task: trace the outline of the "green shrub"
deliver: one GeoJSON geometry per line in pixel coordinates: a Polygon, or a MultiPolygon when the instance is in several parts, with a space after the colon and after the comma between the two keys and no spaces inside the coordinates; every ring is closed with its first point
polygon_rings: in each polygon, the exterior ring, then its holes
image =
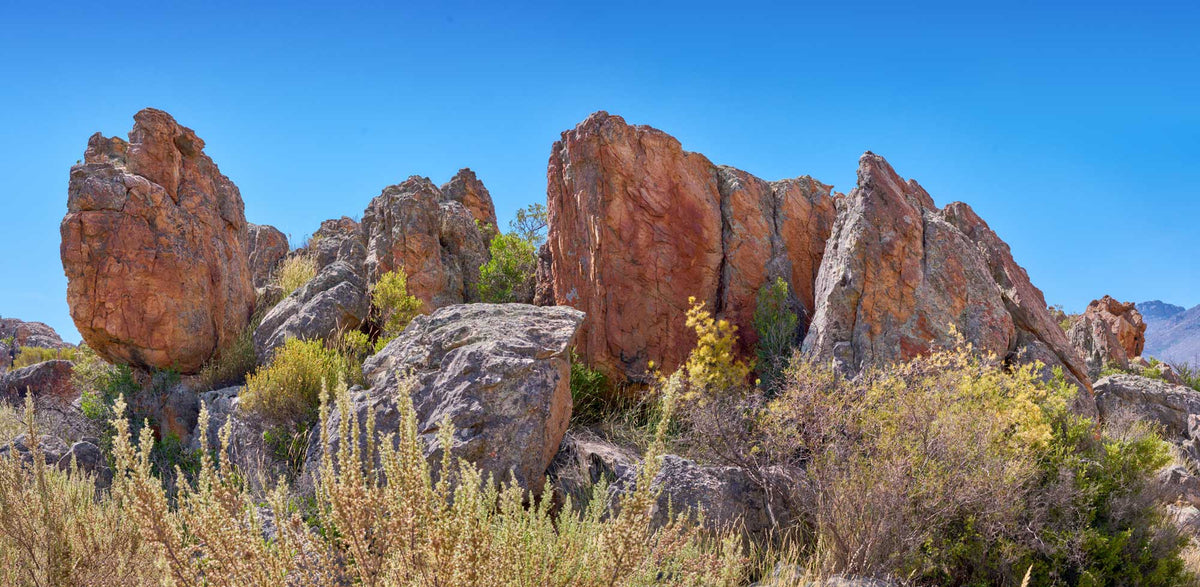
{"type": "Polygon", "coordinates": [[[322,389],[331,389],[347,371],[347,361],[335,350],[327,348],[320,340],[289,339],[275,351],[269,363],[247,377],[245,388],[240,396],[241,408],[270,427],[281,427],[290,430],[315,421],[322,389]]]}
{"type": "Polygon", "coordinates": [[[257,357],[253,339],[253,335],[256,324],[252,323],[245,328],[233,342],[226,347],[218,350],[214,357],[203,365],[198,375],[203,386],[208,389],[216,389],[243,384],[248,373],[253,371],[257,364],[257,357]]]}
{"type": "Polygon", "coordinates": [[[386,341],[400,334],[412,319],[423,313],[424,303],[419,299],[409,294],[407,287],[407,277],[403,269],[397,269],[383,274],[372,290],[372,308],[379,316],[382,326],[383,334],[380,339],[386,341]]]}
{"type": "Polygon", "coordinates": [[[769,397],[775,394],[783,371],[794,349],[798,332],[798,315],[789,308],[789,289],[786,281],[777,277],[773,283],[765,284],[759,289],[756,308],[753,317],[753,323],[758,336],[756,351],[760,385],[769,397]]]}
{"type": "Polygon", "coordinates": [[[612,398],[612,385],[606,376],[599,371],[592,369],[577,356],[572,353],[571,360],[570,385],[573,401],[572,421],[576,424],[589,424],[598,422],[604,419],[612,398]]]}
{"type": "Polygon", "coordinates": [[[317,274],[316,259],[310,254],[296,254],[288,257],[278,266],[272,276],[272,280],[282,291],[282,295],[287,296],[307,283],[317,274]]]}
{"type": "Polygon", "coordinates": [[[495,236],[488,247],[492,258],[480,268],[480,276],[478,288],[481,301],[491,303],[532,302],[537,261],[535,244],[511,232],[495,236]]]}
{"type": "Polygon", "coordinates": [[[1191,364],[1184,362],[1170,364],[1172,368],[1179,376],[1186,386],[1190,387],[1200,392],[1200,368],[1194,368],[1191,364]]]}
{"type": "Polygon", "coordinates": [[[14,370],[53,360],[63,360],[74,361],[77,354],[77,348],[66,348],[58,349],[29,346],[21,346],[19,352],[13,362],[12,369],[14,370]]]}

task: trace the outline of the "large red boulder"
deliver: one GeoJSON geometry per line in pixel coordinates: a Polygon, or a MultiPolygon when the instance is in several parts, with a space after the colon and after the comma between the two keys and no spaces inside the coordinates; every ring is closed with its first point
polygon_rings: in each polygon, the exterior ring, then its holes
{"type": "Polygon", "coordinates": [[[808,177],[771,183],[734,168],[716,166],[702,155],[683,150],[676,138],[651,127],[629,125],[621,118],[598,111],[554,144],[549,162],[547,195],[550,227],[547,248],[539,270],[538,302],[574,306],[587,314],[575,348],[589,363],[616,378],[642,378],[651,360],[670,370],[682,362],[695,343],[694,334],[683,324],[689,298],[693,296],[739,326],[745,351],[755,341],[751,320],[758,288],[779,276],[789,282],[797,310],[813,311],[812,284],[835,213],[829,187],[808,177]]]}
{"type": "Polygon", "coordinates": [[[247,245],[247,229],[240,192],[203,151],[204,142],[165,112],[147,108],[137,113],[128,141],[95,134],[91,138],[82,163],[71,168],[67,213],[61,224],[61,255],[68,282],[67,295],[72,317],[85,342],[108,361],[142,367],[175,368],[186,373],[195,371],[220,348],[233,341],[246,326],[255,302],[247,245]]]}
{"type": "Polygon", "coordinates": [[[1094,380],[1099,377],[1104,368],[1111,367],[1126,370],[1131,368],[1130,360],[1142,355],[1145,345],[1146,323],[1133,302],[1123,303],[1105,294],[1101,299],[1092,301],[1081,316],[1073,323],[1068,334],[1071,343],[1085,362],[1090,376],[1094,380]]]}

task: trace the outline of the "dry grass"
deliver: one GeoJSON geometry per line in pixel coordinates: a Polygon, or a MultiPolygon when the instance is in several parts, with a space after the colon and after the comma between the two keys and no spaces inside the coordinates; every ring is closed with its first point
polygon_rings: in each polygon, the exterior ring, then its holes
{"type": "Polygon", "coordinates": [[[20,369],[51,360],[75,360],[77,350],[73,348],[56,349],[39,347],[25,346],[20,348],[20,351],[13,361],[12,370],[20,369]]]}
{"type": "MultiPolygon", "coordinates": [[[[77,472],[64,473],[50,467],[26,467],[16,458],[0,458],[0,585],[339,585],[442,587],[477,585],[613,586],[618,585],[736,585],[745,583],[747,566],[736,540],[710,535],[680,520],[655,530],[650,529],[651,510],[658,497],[653,485],[665,423],[661,428],[635,490],[618,496],[615,511],[603,485],[580,515],[572,506],[553,513],[548,500],[535,499],[514,485],[492,483],[466,462],[442,461],[440,479],[432,479],[410,400],[403,398],[401,430],[364,447],[350,441],[340,453],[324,458],[313,500],[300,507],[283,481],[263,499],[254,498],[239,472],[204,447],[199,472],[191,482],[182,482],[175,500],[170,499],[153,471],[151,451],[154,441],[148,426],[135,441],[125,417],[115,418],[113,452],[116,473],[111,490],[96,497],[94,482],[77,472]],[[370,466],[378,455],[381,469],[370,466]]],[[[336,395],[344,436],[364,423],[373,438],[373,416],[365,423],[355,422],[344,385],[336,395]]],[[[441,442],[449,442],[453,429],[446,421],[441,428],[441,442]]],[[[124,415],[124,400],[117,399],[116,413],[124,415]]],[[[228,445],[229,426],[222,431],[222,443],[228,445]]],[[[204,411],[199,426],[207,428],[208,413],[204,411]]],[[[320,412],[326,416],[330,408],[324,401],[320,412]]]]}
{"type": "Polygon", "coordinates": [[[285,297],[301,287],[313,278],[317,272],[316,261],[314,257],[308,254],[296,254],[286,258],[276,269],[272,277],[274,283],[278,285],[285,297]]]}

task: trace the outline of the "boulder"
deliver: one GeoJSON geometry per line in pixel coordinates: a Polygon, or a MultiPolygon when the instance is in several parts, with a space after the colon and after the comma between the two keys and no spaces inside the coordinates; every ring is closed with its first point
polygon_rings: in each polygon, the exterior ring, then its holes
{"type": "Polygon", "coordinates": [[[281,461],[265,443],[262,427],[256,423],[242,417],[239,411],[241,387],[230,387],[200,394],[200,402],[209,410],[208,430],[202,430],[198,423],[189,440],[188,449],[200,450],[202,439],[206,440],[208,448],[215,451],[221,449],[221,431],[228,424],[230,428],[229,446],[222,456],[232,464],[257,488],[267,487],[281,476],[289,476],[294,473],[286,462],[281,461]]]}
{"type": "Polygon", "coordinates": [[[10,345],[9,341],[0,338],[0,373],[7,371],[12,365],[16,355],[16,349],[15,345],[10,345]]]}
{"type": "Polygon", "coordinates": [[[1031,284],[1025,271],[1013,260],[1009,248],[966,204],[953,203],[940,210],[918,182],[901,178],[883,158],[868,151],[860,160],[857,188],[837,203],[838,213],[816,280],[816,311],[801,349],[809,360],[830,362],[847,374],[867,367],[905,361],[934,349],[954,346],[960,338],[972,344],[974,349],[1014,361],[1039,361],[1045,365],[1047,377],[1054,367],[1062,367],[1065,376],[1084,391],[1076,408],[1085,413],[1094,413],[1088,377],[1047,308],[1042,293],[1031,284]]]}
{"type": "Polygon", "coordinates": [[[652,523],[659,525],[666,523],[669,512],[694,514],[702,509],[706,525],[713,528],[735,529],[750,537],[765,538],[772,532],[791,524],[794,513],[800,510],[795,503],[796,497],[790,489],[796,485],[795,477],[782,467],[768,471],[769,496],[745,469],[722,466],[702,466],[690,460],[674,455],[665,455],[661,458],[661,468],[654,481],[661,492],[652,513],[652,523]]]}
{"type": "Polygon", "coordinates": [[[383,273],[402,268],[406,272],[409,293],[423,301],[429,309],[476,300],[479,266],[489,258],[487,246],[471,212],[460,202],[449,198],[427,178],[413,176],[401,183],[385,188],[381,195],[372,200],[364,213],[361,228],[366,248],[365,274],[369,282],[374,283],[383,273]]]}
{"type": "Polygon", "coordinates": [[[548,172],[548,259],[540,261],[537,303],[574,306],[587,314],[576,349],[588,363],[616,379],[643,379],[650,360],[669,370],[680,364],[694,345],[694,335],[685,325],[685,311],[692,296],[739,326],[743,351],[756,341],[750,322],[758,289],[779,276],[790,283],[796,309],[810,315],[813,309],[812,285],[835,214],[830,187],[808,177],[771,183],[734,168],[716,166],[702,155],[685,151],[676,139],[654,128],[628,125],[622,118],[598,111],[563,136],[552,148],[548,172]]]}
{"type": "Polygon", "coordinates": [[[136,420],[147,419],[156,433],[157,439],[173,438],[186,445],[191,439],[196,428],[200,409],[199,395],[187,383],[176,380],[168,373],[155,373],[149,377],[148,382],[128,398],[129,408],[136,420]]]}
{"type": "Polygon", "coordinates": [[[576,507],[585,505],[592,496],[592,488],[603,480],[609,483],[611,487],[620,488],[635,478],[642,459],[637,451],[618,446],[585,431],[568,431],[547,471],[547,476],[560,504],[569,496],[576,507]]]}
{"type": "MultiPolygon", "coordinates": [[[[12,351],[24,346],[58,349],[73,347],[73,345],[65,342],[53,328],[41,322],[28,322],[13,318],[0,318],[0,343],[4,343],[5,347],[12,351]]],[[[0,356],[1,362],[4,356],[0,356]]]]}
{"type": "Polygon", "coordinates": [[[49,360],[0,375],[0,397],[14,404],[19,404],[27,394],[32,393],[37,400],[47,399],[63,404],[70,404],[79,394],[72,381],[73,363],[66,360],[49,360]]]}
{"type": "Polygon", "coordinates": [[[91,138],[82,163],[71,168],[68,211],[61,224],[61,257],[68,282],[67,297],[73,319],[85,342],[107,361],[147,368],[173,368],[188,374],[197,371],[217,350],[234,341],[248,323],[255,301],[247,244],[247,226],[238,189],[203,152],[204,142],[165,112],[147,108],[137,113],[128,141],[95,134],[91,138]]]}
{"type": "Polygon", "coordinates": [[[267,362],[273,352],[291,338],[329,340],[341,331],[356,328],[366,319],[369,309],[368,287],[362,276],[349,261],[337,261],[320,270],[314,278],[290,294],[268,311],[253,335],[256,353],[261,364],[267,362]]]}
{"type": "Polygon", "coordinates": [[[1173,385],[1161,380],[1126,374],[1116,374],[1103,377],[1095,383],[1096,402],[1101,418],[1108,420],[1113,418],[1130,415],[1158,426],[1164,434],[1164,439],[1177,444],[1189,444],[1200,436],[1200,392],[1185,386],[1173,385]]]}
{"type": "Polygon", "coordinates": [[[275,269],[279,264],[290,252],[290,248],[287,237],[275,227],[266,225],[247,224],[247,244],[252,282],[255,288],[260,289],[267,286],[275,269]]]}
{"type": "Polygon", "coordinates": [[[1092,301],[1082,315],[1072,326],[1068,334],[1071,343],[1079,355],[1083,357],[1089,377],[1094,380],[1099,377],[1102,370],[1109,366],[1128,371],[1131,367],[1129,360],[1140,356],[1145,345],[1146,324],[1134,303],[1122,303],[1107,295],[1100,299],[1092,301]]]}
{"type": "MultiPolygon", "coordinates": [[[[511,473],[523,488],[540,491],[545,471],[558,450],[570,418],[569,349],[584,315],[565,307],[538,307],[520,304],[470,304],[445,307],[432,314],[415,318],[401,335],[363,365],[371,389],[352,393],[353,410],[364,425],[368,410],[374,410],[376,430],[383,435],[396,431],[401,425],[397,399],[402,392],[412,395],[419,433],[426,446],[426,456],[435,469],[440,462],[442,447],[435,441],[443,419],[448,418],[454,426],[452,453],[475,464],[485,473],[506,480],[511,473]]],[[[324,450],[337,451],[339,423],[342,415],[335,410],[326,424],[331,446],[312,441],[305,463],[309,478],[318,469],[324,450]]]]}
{"type": "Polygon", "coordinates": [[[474,220],[490,226],[494,229],[499,229],[492,199],[488,190],[471,169],[463,168],[449,181],[442,185],[440,189],[446,199],[461,203],[471,214],[474,220]]]}
{"type": "MultiPolygon", "coordinates": [[[[61,439],[54,436],[39,435],[37,445],[40,450],[44,464],[51,465],[57,465],[70,451],[70,447],[61,439]]],[[[17,455],[25,464],[33,464],[33,448],[27,434],[23,433],[14,438],[8,443],[0,445],[0,458],[6,458],[11,454],[17,455]]]]}

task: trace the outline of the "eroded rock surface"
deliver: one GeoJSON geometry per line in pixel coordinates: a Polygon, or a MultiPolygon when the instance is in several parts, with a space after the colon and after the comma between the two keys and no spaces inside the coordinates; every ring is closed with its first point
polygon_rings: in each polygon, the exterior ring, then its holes
{"type": "Polygon", "coordinates": [[[252,281],[255,288],[264,288],[269,282],[274,271],[279,264],[290,252],[290,247],[286,236],[274,226],[251,224],[247,224],[248,232],[247,244],[252,281]]]}
{"type": "Polygon", "coordinates": [[[498,227],[494,205],[488,190],[471,169],[463,168],[449,181],[442,185],[440,189],[446,199],[459,202],[469,211],[474,219],[482,223],[490,225],[494,229],[498,227]]]}
{"type": "Polygon", "coordinates": [[[70,404],[79,394],[72,382],[73,363],[66,360],[49,360],[0,375],[0,397],[18,406],[26,395],[31,394],[39,400],[47,399],[62,404],[70,404]]]}
{"type": "MultiPolygon", "coordinates": [[[[953,203],[940,210],[918,182],[901,178],[883,158],[869,152],[860,159],[857,188],[838,202],[838,215],[816,281],[817,310],[803,344],[804,355],[812,360],[829,361],[846,372],[856,372],[864,367],[908,360],[931,350],[955,345],[959,336],[978,350],[1016,361],[1040,361],[1047,366],[1047,377],[1052,369],[1061,366],[1065,376],[1087,393],[1091,390],[1086,372],[1048,311],[1042,293],[1031,284],[1025,271],[1013,259],[1008,246],[964,203],[953,203]]],[[[1095,409],[1086,393],[1077,407],[1087,414],[1095,409]]]]}
{"type": "MultiPolygon", "coordinates": [[[[543,308],[520,304],[473,304],[450,306],[414,320],[399,337],[366,362],[363,369],[372,389],[353,393],[353,410],[364,424],[369,410],[375,411],[376,429],[384,434],[398,430],[401,423],[397,397],[410,392],[415,408],[419,433],[426,446],[426,456],[435,468],[441,460],[441,448],[435,441],[443,419],[448,417],[455,427],[452,453],[477,465],[483,472],[506,480],[511,473],[522,487],[536,491],[542,487],[543,475],[558,450],[570,418],[569,349],[583,317],[579,311],[563,307],[543,308]]],[[[326,426],[333,444],[328,448],[312,442],[305,466],[310,474],[318,468],[323,450],[336,450],[338,426],[342,416],[335,411],[326,426]]]]}
{"type": "Polygon", "coordinates": [[[82,163],[71,168],[68,211],[61,225],[61,257],[68,280],[67,296],[73,320],[87,344],[108,361],[150,368],[174,368],[186,373],[196,371],[218,349],[233,341],[247,324],[255,301],[247,244],[247,227],[239,190],[203,152],[204,142],[165,112],[148,108],[137,113],[128,141],[95,134],[91,138],[82,163]]]}
{"type": "Polygon", "coordinates": [[[1068,335],[1071,343],[1083,358],[1090,378],[1097,379],[1104,368],[1111,366],[1125,371],[1131,368],[1131,360],[1140,356],[1144,348],[1146,325],[1134,302],[1122,303],[1107,295],[1098,300],[1093,300],[1070,329],[1068,335]]]}
{"type": "Polygon", "coordinates": [[[59,349],[74,346],[63,341],[59,334],[52,327],[40,322],[28,322],[14,318],[0,318],[0,339],[9,349],[16,349],[23,346],[59,349]]]}
{"type": "MultiPolygon", "coordinates": [[[[488,258],[488,248],[471,212],[462,202],[448,197],[427,178],[413,176],[399,184],[387,187],[369,205],[364,213],[361,228],[366,244],[365,274],[372,284],[384,273],[400,267],[407,275],[409,293],[421,299],[429,309],[476,300],[479,268],[488,258]]],[[[461,197],[468,199],[466,187],[460,187],[467,182],[460,172],[459,181],[446,184],[461,197]]]]}
{"type": "Polygon", "coordinates": [[[576,349],[593,366],[616,378],[642,378],[650,360],[669,370],[680,364],[695,342],[683,319],[691,295],[739,326],[744,350],[755,342],[750,322],[758,287],[778,276],[790,282],[797,308],[812,313],[812,284],[835,212],[829,186],[808,178],[769,183],[734,168],[716,166],[702,155],[685,151],[674,137],[650,127],[627,125],[622,118],[598,111],[554,144],[548,168],[548,255],[540,260],[537,302],[574,306],[587,314],[576,349]]]}

